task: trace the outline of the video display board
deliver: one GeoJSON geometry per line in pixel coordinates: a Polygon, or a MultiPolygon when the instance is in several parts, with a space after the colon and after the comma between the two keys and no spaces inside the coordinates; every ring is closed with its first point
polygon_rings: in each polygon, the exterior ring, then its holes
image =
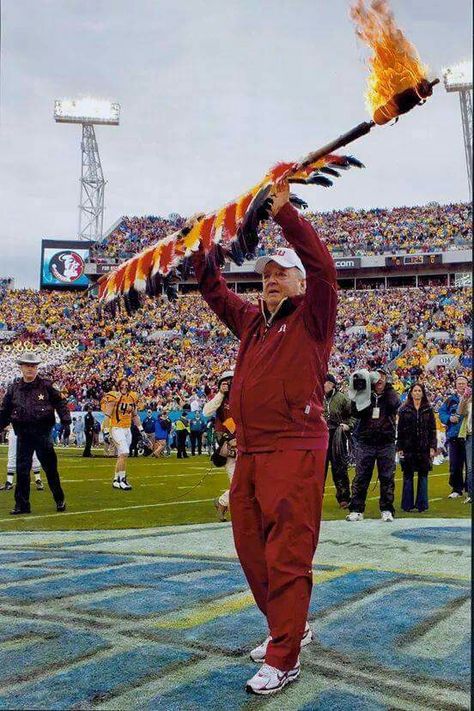
{"type": "Polygon", "coordinates": [[[86,289],[91,282],[85,272],[85,263],[89,256],[90,247],[93,243],[85,241],[59,240],[43,239],[42,243],[40,289],[86,289]]]}

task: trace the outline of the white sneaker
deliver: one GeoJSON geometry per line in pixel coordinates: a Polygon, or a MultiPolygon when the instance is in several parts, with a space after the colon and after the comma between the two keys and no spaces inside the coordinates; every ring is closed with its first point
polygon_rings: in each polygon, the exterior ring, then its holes
{"type": "Polygon", "coordinates": [[[125,476],[119,483],[120,487],[120,489],[125,490],[131,490],[132,488],[132,487],[128,482],[125,476]]]}
{"type": "MultiPolygon", "coordinates": [[[[251,659],[256,663],[260,663],[264,662],[269,642],[272,640],[271,636],[268,636],[260,645],[255,648],[251,650],[250,655],[251,659]]],[[[306,623],[305,630],[303,636],[301,640],[300,648],[301,648],[311,643],[313,640],[314,635],[308,623],[306,623]]]]}
{"type": "Polygon", "coordinates": [[[297,665],[291,671],[281,671],[267,664],[263,664],[259,671],[250,679],[246,682],[246,692],[262,695],[270,695],[279,692],[289,683],[296,680],[300,674],[300,665],[298,660],[297,665]]]}
{"type": "Polygon", "coordinates": [[[118,480],[113,480],[113,485],[112,483],[113,488],[120,489],[120,481],[118,480]]]}
{"type": "Polygon", "coordinates": [[[466,496],[465,500],[462,502],[465,504],[471,504],[472,502],[472,498],[470,496],[466,496]]]}
{"type": "Polygon", "coordinates": [[[349,513],[346,517],[346,521],[354,522],[355,521],[361,521],[365,518],[363,513],[353,511],[349,513]]]}
{"type": "Polygon", "coordinates": [[[394,520],[393,514],[389,511],[382,511],[381,514],[381,520],[385,522],[393,522],[394,520]]]}
{"type": "Polygon", "coordinates": [[[448,498],[453,499],[460,498],[462,495],[459,493],[455,491],[453,491],[448,497],[448,498]]]}

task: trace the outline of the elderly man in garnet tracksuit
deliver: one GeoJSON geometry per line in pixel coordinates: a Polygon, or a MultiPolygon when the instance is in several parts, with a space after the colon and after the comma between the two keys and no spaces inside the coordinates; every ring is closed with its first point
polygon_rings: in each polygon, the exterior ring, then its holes
{"type": "Polygon", "coordinates": [[[312,588],[312,562],[319,536],[328,432],[323,416],[324,384],[335,326],[337,299],[335,266],[330,254],[311,226],[290,204],[286,185],[278,191],[273,201],[272,214],[293,249],[278,249],[273,255],[257,259],[256,270],[263,275],[263,297],[258,306],[242,299],[227,287],[212,252],[205,261],[202,251],[195,256],[195,269],[202,295],[211,308],[241,342],[236,366],[230,403],[236,425],[238,456],[230,494],[234,540],[240,561],[257,604],[268,621],[269,637],[251,653],[252,660],[264,662],[258,673],[247,682],[247,690],[259,694],[274,694],[299,676],[299,648],[313,637],[306,621],[312,588]]]}

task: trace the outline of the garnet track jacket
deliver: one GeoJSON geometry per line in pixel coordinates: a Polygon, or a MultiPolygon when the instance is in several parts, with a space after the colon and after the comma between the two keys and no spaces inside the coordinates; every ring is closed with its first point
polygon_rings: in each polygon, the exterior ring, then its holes
{"type": "Polygon", "coordinates": [[[307,287],[304,295],[286,299],[272,318],[261,301],[260,307],[245,301],[228,288],[218,268],[212,251],[206,261],[201,251],[195,255],[194,265],[202,295],[213,311],[241,341],[232,387],[230,407],[237,426],[237,445],[240,452],[262,452],[278,450],[327,449],[328,431],[323,416],[323,386],[334,335],[337,300],[336,270],[331,255],[312,227],[291,205],[287,204],[280,210],[275,219],[281,225],[285,237],[301,258],[307,273],[307,287]]]}

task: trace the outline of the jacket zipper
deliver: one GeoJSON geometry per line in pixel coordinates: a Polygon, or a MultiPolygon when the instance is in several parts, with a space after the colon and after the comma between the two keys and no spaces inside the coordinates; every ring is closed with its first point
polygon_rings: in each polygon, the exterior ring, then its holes
{"type": "MultiPolygon", "coordinates": [[[[260,301],[260,308],[261,312],[265,325],[264,331],[263,332],[259,339],[260,343],[264,341],[269,330],[273,323],[275,317],[281,307],[286,300],[286,298],[281,301],[276,310],[267,321],[267,317],[266,319],[263,303],[263,300],[260,301]]],[[[242,381],[240,391],[240,411],[242,427],[242,440],[246,449],[246,438],[244,432],[243,403],[243,389],[244,381],[242,381]]]]}

